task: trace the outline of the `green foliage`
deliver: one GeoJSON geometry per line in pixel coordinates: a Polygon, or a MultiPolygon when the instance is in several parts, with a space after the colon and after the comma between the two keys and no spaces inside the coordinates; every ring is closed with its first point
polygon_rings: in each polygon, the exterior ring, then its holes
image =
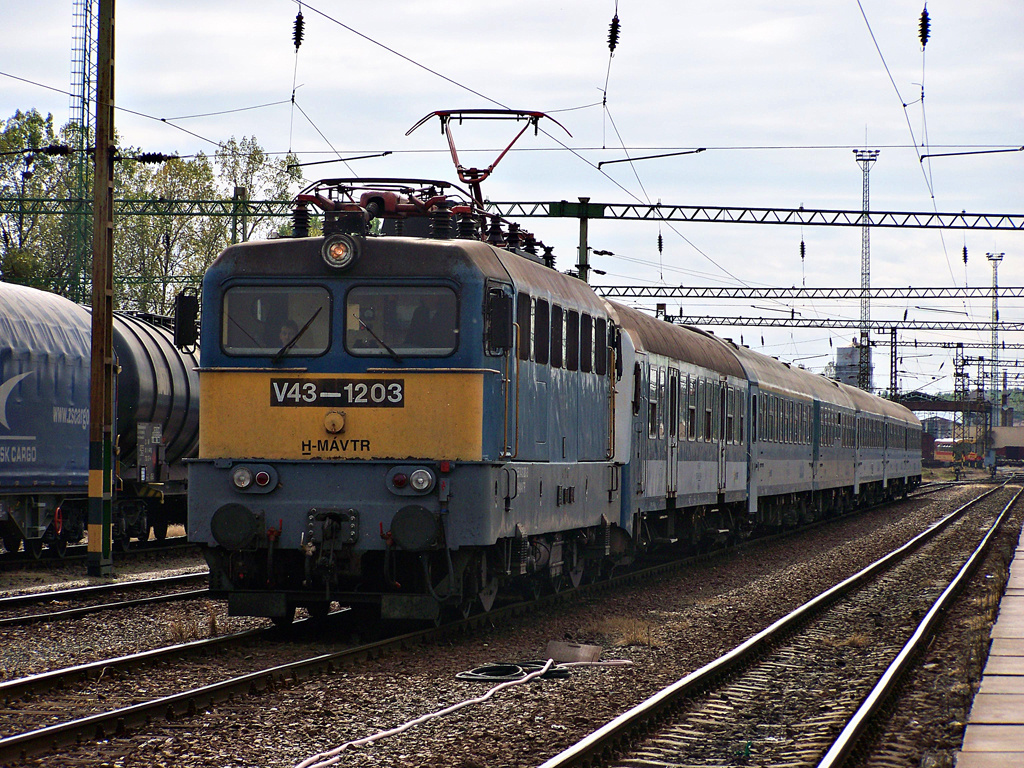
{"type": "MultiPolygon", "coordinates": [[[[72,123],[56,132],[52,115],[20,110],[0,124],[0,197],[5,203],[0,219],[0,280],[30,285],[88,302],[91,267],[91,160],[80,152],[59,157],[35,151],[51,145],[91,146],[92,137],[81,137],[72,123]],[[81,214],[57,215],[31,212],[30,200],[76,200],[83,200],[81,214]]],[[[258,217],[179,216],[165,215],[124,216],[116,220],[114,232],[115,307],[170,314],[174,296],[182,287],[197,287],[205,270],[231,241],[267,236],[276,231],[290,235],[290,223],[258,217]]],[[[127,158],[115,163],[115,198],[137,200],[232,200],[236,187],[245,187],[247,199],[289,199],[301,177],[294,155],[275,157],[267,155],[254,136],[225,142],[212,159],[203,154],[150,166],[127,158]]],[[[132,147],[119,148],[122,159],[138,154],[132,147]]]]}

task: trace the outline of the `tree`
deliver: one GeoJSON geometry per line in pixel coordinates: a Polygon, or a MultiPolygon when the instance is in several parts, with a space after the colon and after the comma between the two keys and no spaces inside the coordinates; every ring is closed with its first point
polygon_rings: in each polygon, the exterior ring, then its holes
{"type": "MultiPolygon", "coordinates": [[[[0,195],[15,212],[0,215],[0,279],[53,291],[77,300],[87,300],[91,266],[91,196],[78,193],[80,187],[91,188],[92,163],[80,161],[82,156],[53,154],[48,148],[59,145],[79,146],[77,127],[71,124],[55,132],[52,115],[20,110],[0,124],[0,195]],[[34,214],[9,201],[41,199],[73,201],[82,198],[79,215],[34,214]]],[[[114,231],[115,308],[169,314],[175,294],[184,286],[197,286],[207,267],[231,241],[232,221],[219,216],[184,216],[159,214],[117,217],[114,231]]],[[[290,197],[290,189],[302,174],[288,165],[298,162],[293,154],[279,159],[268,156],[254,137],[232,138],[217,151],[214,162],[201,153],[188,160],[174,159],[155,166],[131,159],[138,153],[130,147],[120,147],[114,170],[115,198],[135,200],[231,200],[237,187],[245,187],[248,199],[282,199],[290,197]]],[[[239,216],[238,240],[273,234],[280,223],[263,217],[239,216]]]]}
{"type": "MultiPolygon", "coordinates": [[[[228,199],[236,198],[236,190],[243,189],[245,199],[285,199],[291,196],[290,187],[302,177],[296,165],[297,157],[291,153],[282,158],[274,159],[266,153],[254,137],[244,137],[239,141],[232,137],[221,145],[215,155],[218,166],[218,176],[223,191],[228,199]]],[[[237,236],[239,240],[249,240],[261,228],[264,236],[277,229],[276,225],[268,221],[266,217],[247,217],[241,219],[237,236]]]]}
{"type": "MultiPolygon", "coordinates": [[[[67,143],[67,129],[59,133],[54,130],[52,115],[43,116],[35,109],[24,112],[18,110],[12,117],[0,124],[0,196],[21,201],[42,198],[69,198],[72,188],[72,165],[66,156],[48,154],[45,149],[67,143]]],[[[67,287],[74,268],[74,231],[71,222],[55,217],[23,211],[0,216],[0,279],[60,292],[67,287]]]]}
{"type": "MultiPolygon", "coordinates": [[[[115,296],[118,307],[164,314],[172,312],[174,296],[181,288],[198,285],[205,270],[227,243],[226,223],[221,217],[204,216],[154,215],[119,218],[115,231],[115,296]]],[[[190,160],[172,159],[155,168],[132,160],[121,161],[118,170],[118,196],[128,199],[189,200],[216,199],[217,193],[213,166],[205,155],[200,153],[190,160]]]]}

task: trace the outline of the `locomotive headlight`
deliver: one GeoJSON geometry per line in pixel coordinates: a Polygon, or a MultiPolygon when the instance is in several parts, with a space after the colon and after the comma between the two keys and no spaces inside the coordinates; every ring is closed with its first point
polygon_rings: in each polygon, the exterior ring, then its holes
{"type": "Polygon", "coordinates": [[[323,260],[331,267],[337,269],[347,269],[353,264],[359,253],[359,247],[356,240],[346,234],[334,234],[325,239],[321,249],[323,260]]]}
{"type": "Polygon", "coordinates": [[[232,474],[232,481],[235,486],[240,489],[246,489],[253,483],[253,473],[249,468],[242,466],[235,468],[232,474]]]}
{"type": "Polygon", "coordinates": [[[430,489],[434,482],[434,478],[431,472],[425,469],[417,469],[410,474],[409,479],[410,486],[417,491],[424,492],[430,489]]]}

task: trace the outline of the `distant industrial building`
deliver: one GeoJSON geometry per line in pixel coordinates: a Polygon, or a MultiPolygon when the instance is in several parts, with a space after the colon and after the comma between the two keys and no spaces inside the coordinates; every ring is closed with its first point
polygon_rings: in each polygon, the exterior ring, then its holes
{"type": "MultiPolygon", "coordinates": [[[[861,357],[861,348],[855,338],[853,346],[839,347],[836,352],[835,378],[842,383],[856,387],[859,381],[859,369],[861,357]]],[[[869,370],[871,365],[870,347],[867,350],[869,370]]],[[[868,380],[873,382],[873,370],[868,380]]]]}

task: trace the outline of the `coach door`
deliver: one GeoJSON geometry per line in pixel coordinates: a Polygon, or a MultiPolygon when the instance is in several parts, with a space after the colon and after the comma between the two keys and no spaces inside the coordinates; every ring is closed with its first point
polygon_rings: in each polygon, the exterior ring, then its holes
{"type": "Polygon", "coordinates": [[[668,440],[666,482],[666,496],[675,497],[677,493],[678,477],[678,455],[679,391],[679,383],[680,377],[678,369],[669,368],[666,397],[667,412],[666,417],[668,422],[667,429],[668,440]]]}
{"type": "Polygon", "coordinates": [[[648,448],[649,444],[647,437],[649,405],[647,376],[648,368],[646,356],[638,353],[634,366],[633,395],[632,403],[634,439],[634,462],[636,469],[636,485],[635,490],[638,495],[643,495],[646,489],[648,448]]]}
{"type": "Polygon", "coordinates": [[[747,421],[748,427],[746,439],[748,463],[748,515],[755,516],[758,506],[758,502],[760,458],[759,431],[763,429],[758,405],[760,399],[758,387],[751,382],[749,389],[749,397],[747,401],[749,405],[749,413],[747,421]]]}
{"type": "Polygon", "coordinates": [[[718,465],[718,490],[721,494],[726,487],[727,477],[726,445],[727,441],[726,431],[727,419],[727,404],[728,388],[724,378],[718,382],[718,420],[714,430],[717,441],[718,465]]]}

